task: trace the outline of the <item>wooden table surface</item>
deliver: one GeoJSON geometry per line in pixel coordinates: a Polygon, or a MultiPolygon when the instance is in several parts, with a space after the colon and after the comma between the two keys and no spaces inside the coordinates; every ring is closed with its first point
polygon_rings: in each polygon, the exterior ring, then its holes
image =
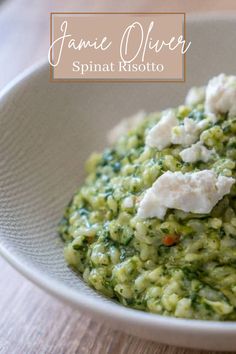
{"type": "MultiPolygon", "coordinates": [[[[76,353],[81,354],[96,353],[107,354],[132,353],[139,354],[150,353],[177,354],[194,353],[198,354],[203,352],[198,350],[194,351],[186,349],[167,346],[144,340],[113,330],[96,322],[92,319],[73,311],[71,308],[59,302],[42,291],[21,276],[2,259],[0,260],[0,353],[14,354],[53,353],[57,354],[76,353]]],[[[0,48],[0,89],[18,73],[42,57],[46,57],[49,40],[49,11],[183,11],[188,12],[221,11],[236,11],[236,0],[200,0],[158,1],[144,0],[114,1],[98,0],[93,2],[88,0],[67,1],[57,0],[52,1],[42,0],[0,0],[0,31],[1,35],[0,48]]]]}

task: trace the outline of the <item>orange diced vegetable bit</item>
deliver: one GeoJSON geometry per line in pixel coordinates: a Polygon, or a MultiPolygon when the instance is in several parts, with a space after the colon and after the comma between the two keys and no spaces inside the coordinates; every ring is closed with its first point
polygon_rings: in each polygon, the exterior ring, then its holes
{"type": "Polygon", "coordinates": [[[164,236],[162,240],[163,244],[166,246],[171,246],[177,244],[180,238],[180,236],[175,234],[168,234],[164,236]]]}

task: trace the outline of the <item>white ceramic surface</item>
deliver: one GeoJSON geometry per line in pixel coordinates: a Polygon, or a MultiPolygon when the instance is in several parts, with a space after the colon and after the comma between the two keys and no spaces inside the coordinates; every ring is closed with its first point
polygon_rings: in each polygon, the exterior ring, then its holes
{"type": "Polygon", "coordinates": [[[66,266],[63,256],[63,245],[56,233],[56,226],[72,194],[83,179],[83,164],[89,153],[102,148],[105,143],[105,131],[121,118],[142,109],[149,111],[157,110],[182,103],[187,89],[192,86],[206,83],[209,78],[221,72],[235,73],[236,65],[236,17],[214,18],[200,17],[189,22],[187,28],[187,38],[193,42],[187,57],[187,83],[136,84],[120,83],[105,83],[101,84],[83,83],[79,84],[49,83],[48,64],[38,65],[17,78],[1,93],[0,100],[0,252],[10,263],[31,280],[52,294],[72,305],[78,310],[89,314],[98,320],[105,322],[116,328],[127,331],[133,334],[168,344],[198,348],[221,350],[234,350],[236,346],[236,323],[226,323],[188,320],[163,317],[125,308],[99,295],[85,285],[83,281],[66,266]]]}

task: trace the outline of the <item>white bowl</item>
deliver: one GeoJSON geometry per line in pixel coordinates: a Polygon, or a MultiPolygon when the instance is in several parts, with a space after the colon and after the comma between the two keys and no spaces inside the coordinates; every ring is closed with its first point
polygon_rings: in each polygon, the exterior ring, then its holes
{"type": "Polygon", "coordinates": [[[187,83],[134,84],[122,83],[83,83],[79,84],[49,83],[49,72],[47,64],[36,66],[13,81],[1,94],[0,123],[0,252],[18,270],[38,285],[62,300],[74,306],[75,310],[87,313],[97,319],[117,328],[142,337],[174,345],[215,350],[234,350],[236,346],[236,323],[203,321],[169,318],[126,308],[105,298],[89,288],[85,283],[66,266],[63,256],[63,245],[56,232],[56,227],[65,207],[75,190],[83,182],[83,163],[90,152],[100,149],[105,145],[105,131],[121,118],[142,109],[149,111],[158,110],[181,103],[188,88],[192,86],[206,83],[209,78],[221,72],[235,73],[235,48],[236,18],[230,17],[209,19],[201,17],[196,20],[190,21],[187,27],[187,38],[193,42],[187,56],[187,83]]]}

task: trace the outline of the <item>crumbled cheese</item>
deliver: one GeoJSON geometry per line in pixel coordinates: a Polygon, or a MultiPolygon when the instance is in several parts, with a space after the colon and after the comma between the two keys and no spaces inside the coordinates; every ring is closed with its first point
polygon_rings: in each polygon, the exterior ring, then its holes
{"type": "Polygon", "coordinates": [[[173,144],[183,145],[181,146],[187,147],[191,145],[197,141],[201,132],[208,127],[210,123],[216,124],[218,118],[212,113],[208,113],[206,118],[200,121],[196,121],[188,117],[185,117],[182,124],[180,124],[173,111],[174,110],[167,110],[163,115],[159,122],[149,131],[146,137],[146,145],[150,147],[156,147],[160,151],[165,148],[173,144]]]}
{"type": "Polygon", "coordinates": [[[227,76],[224,74],[220,74],[220,75],[210,80],[207,86],[206,91],[205,109],[206,113],[211,112],[215,114],[220,113],[229,113],[229,116],[236,116],[236,76],[227,76]]]}
{"type": "Polygon", "coordinates": [[[143,198],[140,203],[137,214],[138,217],[143,218],[154,217],[158,217],[159,219],[163,219],[166,213],[167,209],[168,208],[161,204],[161,202],[158,197],[156,192],[154,192],[155,186],[153,185],[152,187],[147,190],[143,198]]]}
{"type": "Polygon", "coordinates": [[[172,129],[171,136],[171,142],[174,144],[179,144],[184,146],[188,146],[192,144],[197,141],[200,133],[200,130],[198,126],[198,123],[192,119],[186,117],[184,120],[182,125],[177,126],[172,129]]]}
{"type": "Polygon", "coordinates": [[[127,197],[123,200],[122,206],[123,204],[123,207],[128,209],[133,207],[134,204],[133,197],[131,196],[127,197]]]}
{"type": "Polygon", "coordinates": [[[185,100],[185,104],[190,106],[194,106],[198,104],[203,102],[205,98],[205,87],[194,87],[190,89],[187,95],[185,100]]]}
{"type": "Polygon", "coordinates": [[[173,144],[178,144],[186,147],[191,145],[197,141],[202,130],[203,130],[212,122],[216,122],[214,114],[209,114],[208,117],[198,122],[190,118],[186,117],[184,118],[183,123],[179,125],[179,121],[171,110],[170,110],[165,112],[161,119],[148,133],[146,139],[146,145],[150,147],[156,147],[159,151],[173,144]]]}
{"type": "Polygon", "coordinates": [[[148,133],[146,139],[146,145],[150,147],[155,147],[159,150],[163,149],[171,144],[171,134],[172,128],[176,126],[178,123],[178,121],[173,111],[169,110],[164,113],[164,114],[160,120],[148,133]]]}
{"type": "Polygon", "coordinates": [[[206,118],[201,120],[198,123],[197,121],[197,126],[200,131],[201,131],[205,129],[210,125],[208,124],[214,124],[218,121],[218,117],[214,114],[212,113],[208,113],[206,118]]]}
{"type": "Polygon", "coordinates": [[[112,144],[116,142],[121,136],[125,134],[130,130],[134,129],[139,123],[141,123],[146,115],[147,114],[143,111],[139,111],[138,113],[128,118],[123,119],[121,122],[120,122],[113,128],[108,132],[107,138],[109,143],[112,144]]]}
{"type": "Polygon", "coordinates": [[[138,217],[142,218],[155,217],[163,219],[168,208],[172,208],[194,213],[209,213],[219,200],[221,200],[224,195],[229,193],[232,185],[235,183],[235,179],[230,177],[218,176],[211,170],[203,170],[203,171],[184,174],[180,172],[166,172],[157,179],[152,186],[152,187],[147,190],[138,208],[138,217]]]}
{"type": "Polygon", "coordinates": [[[207,162],[211,159],[214,154],[214,150],[209,150],[201,143],[203,142],[199,142],[197,143],[192,145],[192,146],[181,151],[180,154],[181,157],[184,162],[193,163],[199,161],[207,162]]]}

